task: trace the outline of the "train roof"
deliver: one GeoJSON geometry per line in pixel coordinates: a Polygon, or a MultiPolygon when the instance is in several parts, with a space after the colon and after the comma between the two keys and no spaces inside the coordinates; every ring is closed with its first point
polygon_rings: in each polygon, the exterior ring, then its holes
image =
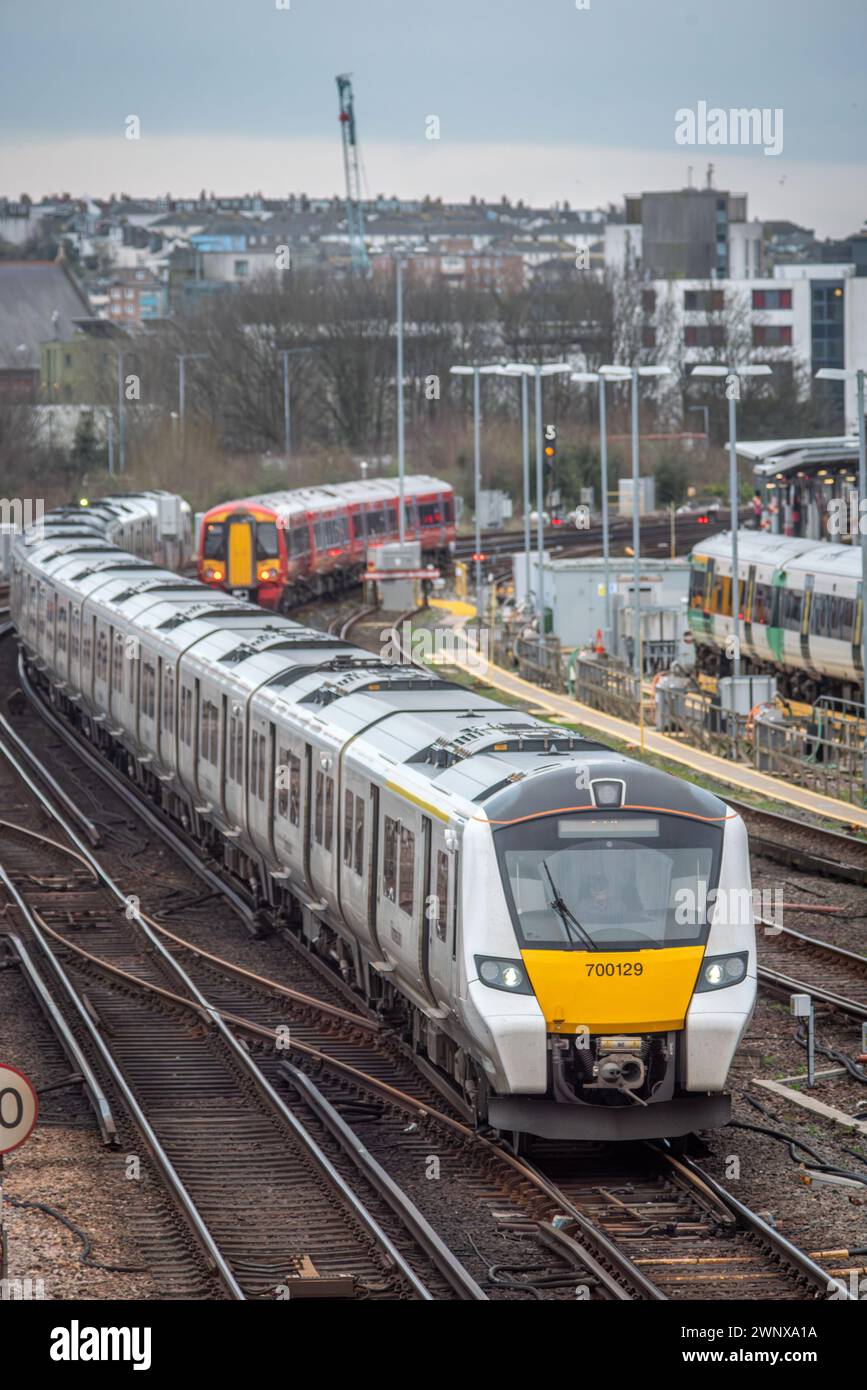
{"type": "MultiPolygon", "coordinates": [[[[215,506],[205,513],[206,522],[212,515],[231,509],[256,508],[270,511],[283,516],[297,516],[342,505],[358,505],[395,500],[399,495],[398,479],[363,479],[341,483],[266,493],[238,499],[231,499],[215,506]]],[[[411,498],[435,493],[452,492],[452,486],[442,480],[425,475],[411,475],[404,478],[404,498],[411,498]]]]}
{"type": "MultiPolygon", "coordinates": [[[[815,541],[778,535],[762,532],[738,530],[738,550],[739,562],[747,561],[782,567],[797,556],[816,545],[815,541]]],[[[689,556],[730,560],[732,548],[732,531],[724,531],[695,544],[689,556]]]]}
{"type": "MultiPolygon", "coordinates": [[[[751,531],[738,531],[738,549],[739,563],[745,562],[784,570],[788,574],[816,573],[856,578],[861,578],[860,547],[832,542],[821,542],[808,538],[796,538],[751,531]]],[[[723,532],[695,545],[691,552],[691,557],[731,560],[731,532],[723,532]]]]}

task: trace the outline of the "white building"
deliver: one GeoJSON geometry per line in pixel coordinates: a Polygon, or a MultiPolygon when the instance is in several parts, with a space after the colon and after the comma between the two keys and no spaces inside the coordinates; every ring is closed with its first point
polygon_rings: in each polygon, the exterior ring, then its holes
{"type": "MultiPolygon", "coordinates": [[[[809,380],[823,366],[867,369],[867,277],[858,277],[852,264],[800,263],[775,267],[772,276],[701,280],[674,279],[649,281],[643,292],[645,347],[656,350],[660,362],[694,364],[733,357],[738,361],[779,362],[795,361],[802,368],[802,390],[809,390],[809,380]]],[[[845,427],[848,433],[857,431],[856,386],[854,381],[844,384],[845,427]]]]}

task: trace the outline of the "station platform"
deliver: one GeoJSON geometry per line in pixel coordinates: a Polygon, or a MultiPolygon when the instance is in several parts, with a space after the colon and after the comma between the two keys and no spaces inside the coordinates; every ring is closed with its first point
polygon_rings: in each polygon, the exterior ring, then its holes
{"type": "MultiPolygon", "coordinates": [[[[640,756],[642,750],[656,755],[743,791],[867,831],[867,809],[795,786],[742,764],[737,764],[678,741],[645,724],[643,732],[638,725],[579,703],[568,696],[550,692],[489,661],[485,679],[492,686],[515,698],[532,702],[534,708],[557,720],[577,723],[630,745],[630,752],[640,756]]],[[[450,612],[459,623],[467,616],[456,611],[458,605],[441,600],[438,606],[450,612]]],[[[478,669],[456,659],[453,664],[472,676],[478,676],[478,669]]],[[[470,605],[459,604],[461,609],[470,605]]]]}

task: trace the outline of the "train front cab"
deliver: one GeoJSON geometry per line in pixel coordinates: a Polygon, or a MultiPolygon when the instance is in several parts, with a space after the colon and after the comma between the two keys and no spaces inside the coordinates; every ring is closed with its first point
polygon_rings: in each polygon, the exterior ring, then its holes
{"type": "Polygon", "coordinates": [[[490,833],[477,821],[465,833],[464,863],[473,862],[463,902],[471,1028],[489,1036],[487,1119],[496,1128],[555,1138],[610,1140],[676,1136],[725,1124],[731,1112],[726,1082],[733,1055],[752,1014],[756,987],[755,946],[746,834],[742,822],[716,798],[680,782],[685,792],[671,803],[645,770],[626,774],[635,800],[604,811],[567,787],[551,796],[551,774],[527,780],[524,803],[533,783],[560,811],[521,807],[517,795],[501,794],[490,809],[490,833]]]}
{"type": "Polygon", "coordinates": [[[278,526],[275,514],[261,509],[248,510],[224,508],[207,513],[203,520],[200,543],[199,576],[202,581],[219,587],[236,596],[258,602],[266,607],[277,607],[286,580],[287,556],[284,530],[278,526]]]}

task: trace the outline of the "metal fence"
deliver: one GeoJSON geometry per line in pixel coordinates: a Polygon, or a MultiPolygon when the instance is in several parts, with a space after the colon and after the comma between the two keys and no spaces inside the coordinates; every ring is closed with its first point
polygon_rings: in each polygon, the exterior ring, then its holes
{"type": "Polygon", "coordinates": [[[640,716],[639,703],[640,687],[636,676],[631,670],[588,658],[576,657],[569,663],[569,691],[576,700],[591,707],[631,722],[637,721],[640,716]]]}
{"type": "Polygon", "coordinates": [[[781,716],[772,711],[756,716],[754,732],[754,761],[757,769],[822,794],[859,805],[865,802],[865,728],[863,719],[831,716],[817,709],[811,720],[781,716]]]}
{"type": "Polygon", "coordinates": [[[497,663],[514,670],[523,678],[545,689],[560,692],[565,690],[562,647],[559,639],[550,636],[540,637],[534,634],[522,635],[504,630],[495,632],[494,649],[497,663]]]}

